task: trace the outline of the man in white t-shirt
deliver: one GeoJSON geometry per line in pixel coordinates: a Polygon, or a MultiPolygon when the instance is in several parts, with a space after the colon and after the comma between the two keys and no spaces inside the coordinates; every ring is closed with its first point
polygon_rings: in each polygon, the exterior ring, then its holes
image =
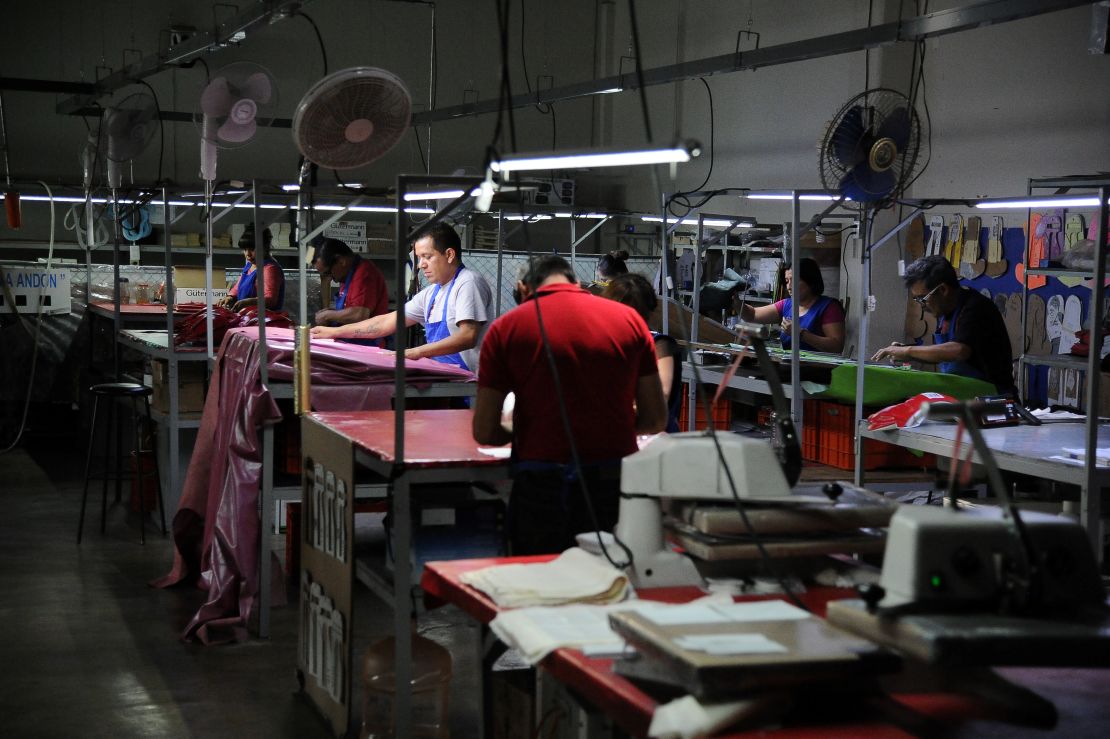
{"type": "MultiPolygon", "coordinates": [[[[460,240],[454,229],[445,224],[437,224],[415,241],[414,250],[420,268],[429,285],[405,304],[406,325],[422,324],[425,328],[426,344],[406,349],[405,356],[410,359],[429,358],[477,372],[481,339],[492,316],[492,292],[486,280],[479,274],[463,267],[460,240]]],[[[346,338],[371,339],[393,334],[396,328],[397,315],[395,311],[355,323],[334,327],[315,326],[310,333],[315,338],[346,338]]]]}

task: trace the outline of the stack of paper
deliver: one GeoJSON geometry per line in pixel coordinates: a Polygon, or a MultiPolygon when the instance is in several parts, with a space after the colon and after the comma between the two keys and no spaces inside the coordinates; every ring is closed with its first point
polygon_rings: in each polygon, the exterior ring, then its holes
{"type": "Polygon", "coordinates": [[[623,573],[600,559],[578,548],[570,548],[550,562],[531,564],[514,564],[494,566],[465,573],[461,577],[462,582],[486,593],[500,608],[588,603],[598,604],[618,602],[626,597],[629,589],[628,579],[623,573]]]}

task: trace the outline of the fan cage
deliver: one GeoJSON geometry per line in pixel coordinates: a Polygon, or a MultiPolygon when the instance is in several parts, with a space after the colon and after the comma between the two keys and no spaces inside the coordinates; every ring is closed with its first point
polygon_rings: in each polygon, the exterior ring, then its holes
{"type": "Polygon", "coordinates": [[[411,95],[399,78],[385,71],[368,68],[355,68],[336,73],[318,83],[305,96],[298,107],[293,124],[294,137],[300,151],[306,158],[319,166],[336,170],[354,169],[375,161],[395,146],[406,132],[411,119],[411,95]],[[348,125],[358,120],[369,120],[373,129],[368,137],[360,141],[350,141],[347,136],[348,125]]]}
{"type": "MultiPolygon", "coordinates": [[[[874,133],[900,109],[908,113],[908,129],[905,146],[900,147],[888,170],[894,175],[891,187],[875,188],[875,192],[868,192],[866,187],[860,187],[863,197],[859,198],[861,207],[870,207],[887,203],[897,198],[918,175],[927,159],[927,140],[921,120],[909,99],[898,91],[887,88],[875,88],[856,95],[845,103],[828,124],[820,144],[819,171],[822,184],[825,189],[840,192],[845,191],[845,182],[852,170],[863,158],[851,165],[846,165],[842,159],[845,151],[868,143],[868,135],[872,133],[871,144],[875,143],[874,133]],[[858,126],[853,116],[859,116],[858,126]]],[[[871,152],[862,152],[864,157],[871,152]]]]}

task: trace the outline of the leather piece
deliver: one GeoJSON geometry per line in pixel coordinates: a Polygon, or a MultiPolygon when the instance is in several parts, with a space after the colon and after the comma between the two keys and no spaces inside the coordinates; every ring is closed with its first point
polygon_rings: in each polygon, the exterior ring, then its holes
{"type": "MultiPolygon", "coordinates": [[[[171,571],[151,584],[161,588],[189,581],[208,591],[206,600],[185,628],[181,638],[207,644],[246,640],[248,623],[258,595],[259,535],[258,497],[261,480],[262,437],[255,429],[281,421],[281,412],[261,379],[257,328],[229,329],[219,350],[178,509],[173,519],[174,561],[171,571]]],[[[372,347],[329,341],[312,342],[312,405],[318,410],[366,410],[391,408],[395,353],[372,347]]],[[[271,381],[293,381],[293,330],[267,327],[267,366],[271,381]]],[[[406,361],[407,383],[418,386],[435,382],[475,380],[473,373],[429,359],[406,361]]],[[[284,588],[278,588],[274,604],[283,602],[284,588]]]]}

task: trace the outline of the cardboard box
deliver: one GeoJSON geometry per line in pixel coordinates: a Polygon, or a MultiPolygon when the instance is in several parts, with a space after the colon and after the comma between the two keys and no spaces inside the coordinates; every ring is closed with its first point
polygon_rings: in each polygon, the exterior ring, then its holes
{"type": "MultiPolygon", "coordinates": [[[[205,398],[207,375],[207,365],[203,362],[179,362],[177,366],[178,370],[178,413],[199,412],[203,410],[205,398]]],[[[151,378],[153,394],[151,400],[151,407],[163,413],[169,413],[170,388],[168,374],[169,368],[167,360],[156,359],[151,361],[151,378]]]]}
{"type": "MultiPolygon", "coordinates": [[[[206,281],[206,271],[204,267],[173,266],[173,284],[175,288],[204,288],[206,281]]],[[[214,286],[219,286],[219,280],[215,272],[213,274],[213,282],[214,286]]]]}

